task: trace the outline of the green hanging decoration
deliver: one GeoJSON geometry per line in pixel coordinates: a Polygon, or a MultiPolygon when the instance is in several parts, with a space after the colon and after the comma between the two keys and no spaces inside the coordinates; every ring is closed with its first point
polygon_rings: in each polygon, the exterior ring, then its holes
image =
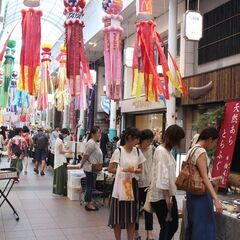
{"type": "Polygon", "coordinates": [[[9,98],[9,87],[12,79],[12,75],[14,67],[14,56],[15,52],[16,42],[15,40],[9,40],[8,44],[7,45],[5,57],[5,60],[3,64],[3,80],[1,89],[0,94],[0,107],[7,107],[9,98]]]}

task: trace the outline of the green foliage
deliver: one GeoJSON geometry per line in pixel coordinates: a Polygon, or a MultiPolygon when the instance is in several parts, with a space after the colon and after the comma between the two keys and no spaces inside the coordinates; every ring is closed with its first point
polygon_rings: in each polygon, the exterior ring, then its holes
{"type": "MultiPolygon", "coordinates": [[[[213,126],[217,128],[220,128],[222,120],[223,120],[224,116],[225,107],[223,106],[221,106],[209,111],[202,114],[197,122],[193,124],[192,130],[199,132],[203,129],[210,126],[213,126]]],[[[211,162],[212,163],[215,157],[216,148],[212,149],[207,151],[211,162]]]]}
{"type": "Polygon", "coordinates": [[[219,128],[224,117],[224,113],[225,109],[224,106],[222,106],[215,108],[215,109],[202,114],[198,121],[195,123],[193,125],[192,129],[199,132],[200,131],[206,127],[210,126],[214,126],[217,128],[219,128]]]}

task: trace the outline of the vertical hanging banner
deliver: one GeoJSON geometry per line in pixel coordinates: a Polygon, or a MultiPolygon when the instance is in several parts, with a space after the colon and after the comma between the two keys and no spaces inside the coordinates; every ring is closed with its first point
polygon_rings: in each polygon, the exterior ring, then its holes
{"type": "Polygon", "coordinates": [[[225,108],[224,120],[223,120],[220,133],[220,137],[218,142],[215,159],[212,172],[212,177],[215,177],[222,176],[222,178],[219,186],[226,189],[227,185],[228,177],[229,175],[235,147],[240,121],[240,100],[236,101],[230,101],[226,103],[225,108]]]}
{"type": "Polygon", "coordinates": [[[41,30],[41,20],[42,12],[39,10],[35,10],[32,8],[26,10],[22,10],[22,43],[20,59],[20,77],[18,83],[17,89],[21,90],[25,90],[27,92],[31,95],[36,96],[39,75],[40,55],[41,30]]]}

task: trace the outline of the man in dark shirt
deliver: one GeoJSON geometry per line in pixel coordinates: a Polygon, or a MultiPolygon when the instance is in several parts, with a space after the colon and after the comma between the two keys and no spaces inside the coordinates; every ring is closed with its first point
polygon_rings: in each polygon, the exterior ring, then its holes
{"type": "Polygon", "coordinates": [[[101,137],[100,142],[100,149],[102,150],[103,156],[103,163],[105,159],[105,158],[107,155],[107,145],[109,142],[108,134],[105,132],[104,132],[101,137]]]}
{"type": "Polygon", "coordinates": [[[46,167],[47,154],[48,148],[48,137],[43,131],[43,129],[39,128],[37,134],[33,136],[33,142],[35,149],[35,165],[34,172],[37,174],[39,174],[39,169],[38,171],[39,165],[40,164],[42,164],[42,169],[40,175],[43,176],[45,175],[44,171],[46,167]]]}

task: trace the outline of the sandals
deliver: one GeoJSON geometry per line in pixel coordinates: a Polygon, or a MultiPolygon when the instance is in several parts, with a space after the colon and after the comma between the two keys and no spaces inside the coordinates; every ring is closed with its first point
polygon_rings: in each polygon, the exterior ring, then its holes
{"type": "Polygon", "coordinates": [[[100,209],[96,208],[90,208],[86,206],[85,205],[85,210],[90,211],[98,211],[100,209]]]}

